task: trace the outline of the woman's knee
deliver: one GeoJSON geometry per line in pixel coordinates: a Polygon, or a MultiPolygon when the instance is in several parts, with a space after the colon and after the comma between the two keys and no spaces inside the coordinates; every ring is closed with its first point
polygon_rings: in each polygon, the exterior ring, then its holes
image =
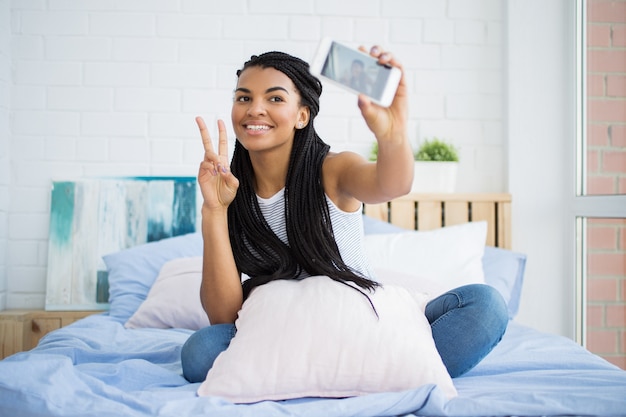
{"type": "Polygon", "coordinates": [[[221,324],[207,327],[199,330],[192,334],[184,344],[181,351],[181,360],[183,375],[189,382],[202,382],[206,377],[208,370],[212,367],[215,360],[219,354],[227,348],[236,331],[234,324],[221,324]]]}

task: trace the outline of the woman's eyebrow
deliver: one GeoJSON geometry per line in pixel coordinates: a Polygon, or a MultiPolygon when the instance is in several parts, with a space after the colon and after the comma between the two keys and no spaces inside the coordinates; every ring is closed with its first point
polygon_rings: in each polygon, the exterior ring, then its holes
{"type": "MultiPolygon", "coordinates": [[[[289,95],[289,91],[283,87],[277,86],[276,87],[272,87],[267,89],[265,92],[266,94],[275,91],[283,91],[289,95]]],[[[234,91],[236,92],[240,92],[247,93],[248,95],[252,91],[248,89],[243,87],[239,87],[234,91]]]]}

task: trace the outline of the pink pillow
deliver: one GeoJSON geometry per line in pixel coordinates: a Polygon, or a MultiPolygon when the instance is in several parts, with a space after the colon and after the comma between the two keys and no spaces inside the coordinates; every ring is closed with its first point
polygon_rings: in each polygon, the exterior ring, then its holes
{"type": "Polygon", "coordinates": [[[456,389],[436,349],[429,324],[423,313],[426,300],[425,296],[397,286],[387,286],[367,294],[376,309],[377,315],[366,297],[354,289],[323,276],[315,276],[300,281],[284,280],[271,282],[255,289],[243,306],[236,322],[237,332],[226,351],[220,354],[198,390],[199,396],[218,396],[235,403],[249,403],[267,400],[280,400],[304,397],[348,397],[380,392],[401,391],[416,388],[426,384],[437,385],[449,399],[456,396],[456,389]]]}

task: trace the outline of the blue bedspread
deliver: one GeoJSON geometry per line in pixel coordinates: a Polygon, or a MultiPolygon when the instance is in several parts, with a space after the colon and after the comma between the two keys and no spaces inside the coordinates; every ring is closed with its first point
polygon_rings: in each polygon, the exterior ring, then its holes
{"type": "Polygon", "coordinates": [[[216,398],[202,398],[195,395],[199,384],[190,384],[181,376],[180,347],[191,331],[150,329],[128,330],[107,315],[89,317],[47,335],[34,350],[14,355],[0,362],[0,416],[99,416],[213,416],[312,416],[456,416],[516,415],[521,416],[552,415],[585,415],[608,416],[626,415],[626,372],[591,354],[568,339],[539,332],[512,322],[503,340],[489,356],[467,375],[453,380],[460,396],[448,402],[437,387],[427,386],[404,392],[379,394],[343,399],[322,399],[312,398],[245,405],[235,405],[216,398]]]}

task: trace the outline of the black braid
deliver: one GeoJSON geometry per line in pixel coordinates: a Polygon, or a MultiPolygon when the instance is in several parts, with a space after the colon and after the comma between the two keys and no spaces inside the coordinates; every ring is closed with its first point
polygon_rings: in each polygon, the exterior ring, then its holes
{"type": "Polygon", "coordinates": [[[297,278],[304,270],[310,275],[324,275],[347,285],[354,284],[364,290],[373,290],[379,284],[354,271],[343,262],[335,240],[322,180],[322,164],[330,148],[317,134],[313,126],[313,120],[319,112],[319,98],[322,92],[322,86],[319,80],[310,74],[308,62],[281,52],[270,52],[252,57],[237,74],[238,78],[245,69],[252,67],[273,68],[289,76],[301,96],[301,104],[310,109],[310,122],[302,129],[296,129],[285,185],[285,212],[286,228],[289,245],[284,244],[272,231],[261,212],[253,186],[254,175],[248,152],[237,139],[231,165],[232,173],[240,179],[240,187],[228,210],[229,230],[235,261],[239,270],[251,278],[244,283],[244,299],[254,287],[279,279],[297,278]]]}

